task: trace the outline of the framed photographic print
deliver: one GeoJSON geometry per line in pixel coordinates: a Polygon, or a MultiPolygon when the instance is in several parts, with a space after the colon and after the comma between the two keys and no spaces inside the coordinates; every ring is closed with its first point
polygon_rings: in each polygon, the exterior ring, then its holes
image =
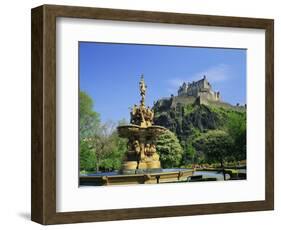
{"type": "Polygon", "coordinates": [[[273,62],[274,58],[273,19],[264,19],[154,12],[48,5],[32,8],[32,216],[32,220],[42,224],[54,224],[207,214],[267,210],[274,209],[274,87],[273,62]]]}

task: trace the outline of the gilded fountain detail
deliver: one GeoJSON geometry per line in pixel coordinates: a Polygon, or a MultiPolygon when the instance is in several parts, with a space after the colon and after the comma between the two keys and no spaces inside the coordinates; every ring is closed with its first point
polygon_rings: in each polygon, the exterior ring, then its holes
{"type": "Polygon", "coordinates": [[[156,143],[157,137],[165,132],[167,129],[161,126],[153,125],[154,112],[149,106],[145,107],[145,99],[147,87],[145,83],[143,74],[139,83],[140,97],[141,95],[140,106],[135,104],[131,110],[130,115],[130,124],[126,125],[118,126],[117,128],[119,136],[124,138],[128,138],[128,149],[125,155],[122,166],[121,170],[123,174],[131,174],[149,172],[161,172],[161,164],[159,159],[159,155],[156,149],[156,143]]]}

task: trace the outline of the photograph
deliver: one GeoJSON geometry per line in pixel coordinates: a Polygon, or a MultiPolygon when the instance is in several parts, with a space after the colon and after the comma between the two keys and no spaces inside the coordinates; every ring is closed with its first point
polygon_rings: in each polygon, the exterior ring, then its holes
{"type": "Polygon", "coordinates": [[[176,183],[205,182],[217,182],[228,183],[233,180],[247,180],[247,172],[247,49],[216,47],[218,48],[145,44],[105,43],[99,42],[79,41],[78,46],[79,80],[79,153],[79,186],[99,186],[176,183]]]}

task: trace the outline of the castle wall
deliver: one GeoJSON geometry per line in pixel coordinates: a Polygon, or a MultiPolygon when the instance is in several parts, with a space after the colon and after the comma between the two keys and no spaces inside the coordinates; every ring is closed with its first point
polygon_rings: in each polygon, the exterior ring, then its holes
{"type": "Polygon", "coordinates": [[[212,92],[213,93],[207,92],[200,92],[198,95],[198,97],[202,98],[206,100],[214,101],[218,101],[217,95],[216,94],[212,92]]]}
{"type": "Polygon", "coordinates": [[[201,96],[205,99],[216,101],[220,101],[220,97],[219,92],[216,92],[212,91],[212,88],[210,84],[206,79],[205,76],[204,78],[196,82],[189,83],[187,87],[186,83],[183,84],[178,91],[178,96],[188,96],[197,97],[201,96]]]}
{"type": "Polygon", "coordinates": [[[178,103],[183,104],[191,104],[195,102],[196,98],[192,96],[177,96],[179,97],[174,97],[171,104],[171,107],[176,107],[178,103]]]}

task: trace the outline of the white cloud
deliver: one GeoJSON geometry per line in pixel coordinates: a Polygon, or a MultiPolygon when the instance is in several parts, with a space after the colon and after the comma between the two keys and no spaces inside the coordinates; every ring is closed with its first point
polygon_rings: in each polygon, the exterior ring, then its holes
{"type": "Polygon", "coordinates": [[[221,82],[226,80],[229,79],[230,75],[229,74],[229,66],[225,64],[219,64],[219,65],[211,67],[201,72],[198,72],[189,76],[184,77],[180,78],[175,78],[171,80],[169,80],[169,89],[170,93],[172,91],[177,92],[178,88],[184,83],[182,82],[188,82],[197,81],[203,78],[204,74],[205,75],[208,81],[212,84],[212,83],[221,82]]]}
{"type": "Polygon", "coordinates": [[[198,79],[203,76],[205,75],[210,82],[219,82],[227,80],[229,77],[229,66],[225,64],[220,64],[220,65],[212,67],[204,71],[199,73],[194,76],[195,77],[198,79]]]}

